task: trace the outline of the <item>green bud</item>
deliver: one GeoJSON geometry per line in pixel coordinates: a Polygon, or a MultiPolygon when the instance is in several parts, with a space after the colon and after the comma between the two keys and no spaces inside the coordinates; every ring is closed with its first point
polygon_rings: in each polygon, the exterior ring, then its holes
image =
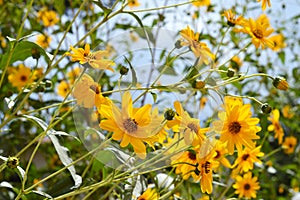
{"type": "Polygon", "coordinates": [[[272,110],[272,109],[271,105],[270,107],[268,103],[264,103],[261,107],[262,112],[265,114],[270,114],[272,110]]]}
{"type": "Polygon", "coordinates": [[[174,112],[174,110],[170,108],[171,109],[167,109],[164,114],[165,119],[168,120],[173,120],[174,116],[175,118],[176,112],[175,110],[174,112]]]}
{"type": "Polygon", "coordinates": [[[16,157],[9,157],[7,161],[6,162],[7,167],[13,169],[17,167],[18,165],[19,167],[19,159],[16,157]]]}
{"type": "Polygon", "coordinates": [[[227,70],[227,76],[231,78],[232,77],[235,75],[235,70],[234,70],[230,68],[227,70]]]}
{"type": "Polygon", "coordinates": [[[120,70],[120,74],[123,75],[127,75],[127,74],[129,70],[130,69],[124,66],[121,66],[120,70]]]}
{"type": "Polygon", "coordinates": [[[35,48],[32,48],[31,53],[32,53],[32,57],[35,59],[39,59],[40,57],[40,53],[39,49],[35,48]]]}

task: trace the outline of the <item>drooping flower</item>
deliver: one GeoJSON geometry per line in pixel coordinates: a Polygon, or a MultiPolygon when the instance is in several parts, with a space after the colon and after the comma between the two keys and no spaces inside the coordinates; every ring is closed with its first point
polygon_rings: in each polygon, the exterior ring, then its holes
{"type": "Polygon", "coordinates": [[[278,76],[274,78],[272,83],[274,87],[275,87],[280,90],[284,90],[285,91],[289,89],[289,85],[285,78],[278,76]]]}
{"type": "Polygon", "coordinates": [[[239,195],[239,198],[243,198],[241,197],[248,198],[256,198],[256,191],[260,189],[259,182],[257,182],[258,178],[256,177],[252,177],[252,173],[250,172],[247,173],[242,176],[238,176],[234,179],[236,179],[236,183],[232,187],[236,189],[235,193],[239,195]]]}
{"type": "Polygon", "coordinates": [[[197,6],[195,7],[208,6],[210,5],[210,0],[192,0],[192,5],[197,6]]]}
{"type": "Polygon", "coordinates": [[[285,153],[287,154],[291,154],[293,153],[295,148],[297,144],[297,138],[293,136],[288,136],[290,137],[285,137],[285,139],[282,145],[282,149],[283,148],[285,153]]]}
{"type": "Polygon", "coordinates": [[[257,2],[262,2],[262,10],[265,10],[267,5],[269,6],[267,7],[271,7],[271,3],[270,0],[257,0],[257,2]]]}
{"type": "Polygon", "coordinates": [[[49,47],[51,41],[51,37],[49,35],[45,34],[41,34],[37,36],[37,38],[36,43],[41,46],[41,47],[46,49],[47,48],[49,47]]]}
{"type": "Polygon", "coordinates": [[[32,73],[30,68],[25,66],[24,64],[19,64],[17,68],[15,67],[10,67],[8,71],[8,79],[12,86],[16,87],[20,90],[21,88],[25,86],[33,83],[35,79],[36,78],[35,73],[32,73]]]}
{"type": "Polygon", "coordinates": [[[120,110],[114,103],[110,106],[102,106],[103,109],[101,114],[103,114],[106,119],[102,120],[100,123],[100,128],[113,132],[112,139],[121,141],[120,144],[121,147],[126,147],[131,144],[135,152],[140,158],[144,159],[146,156],[146,147],[144,143],[148,141],[150,137],[157,134],[161,125],[161,121],[156,118],[152,118],[151,113],[151,105],[147,104],[140,108],[133,108],[131,95],[128,91],[123,94],[122,99],[122,107],[120,110]]]}
{"type": "Polygon", "coordinates": [[[271,28],[270,23],[268,17],[264,14],[262,14],[255,20],[251,18],[241,25],[244,27],[240,29],[233,29],[237,32],[241,32],[249,34],[252,38],[252,43],[256,46],[254,47],[258,48],[261,46],[263,50],[266,46],[272,48],[273,48],[274,45],[273,42],[269,37],[273,32],[274,30],[275,29],[271,28]]]}
{"type": "Polygon", "coordinates": [[[225,142],[227,141],[227,146],[229,154],[233,154],[235,146],[240,152],[243,146],[245,146],[252,150],[255,146],[253,140],[261,138],[255,134],[261,130],[260,126],[256,126],[259,122],[259,118],[251,118],[252,113],[250,109],[252,105],[248,104],[244,104],[246,105],[241,104],[239,100],[235,101],[231,98],[228,98],[228,100],[225,99],[225,103],[224,107],[225,111],[221,111],[217,114],[220,120],[213,122],[213,126],[215,131],[221,133],[220,141],[225,142]]]}
{"type": "Polygon", "coordinates": [[[65,97],[66,97],[70,90],[70,85],[65,81],[61,81],[57,88],[58,91],[57,92],[60,96],[64,98],[65,97]]]}
{"type": "Polygon", "coordinates": [[[255,162],[259,164],[263,163],[257,158],[264,156],[264,153],[260,151],[261,147],[262,146],[259,146],[251,150],[248,148],[246,148],[242,151],[238,152],[238,156],[234,163],[232,167],[234,168],[237,167],[235,170],[239,173],[242,172],[248,172],[248,171],[253,169],[254,165],[255,162]]]}
{"type": "Polygon", "coordinates": [[[104,50],[100,50],[95,52],[90,52],[90,45],[88,44],[86,44],[84,49],[82,48],[73,48],[71,45],[70,49],[75,53],[72,54],[68,52],[66,52],[67,57],[68,56],[71,56],[71,61],[75,62],[78,61],[81,65],[88,63],[92,68],[99,69],[107,69],[113,72],[114,70],[110,67],[115,64],[114,63],[112,60],[105,59],[109,54],[109,52],[104,50]]]}
{"type": "Polygon", "coordinates": [[[269,118],[268,116],[268,120],[271,121],[272,124],[268,126],[268,131],[274,131],[276,135],[273,137],[278,139],[278,143],[281,144],[283,139],[284,133],[284,131],[279,121],[280,115],[280,114],[278,109],[274,109],[271,114],[269,118]]]}
{"type": "Polygon", "coordinates": [[[180,35],[183,37],[183,41],[181,42],[181,46],[189,46],[189,47],[196,57],[199,58],[199,63],[203,63],[208,64],[215,59],[215,55],[211,53],[211,52],[206,43],[202,42],[199,41],[199,33],[194,33],[194,31],[189,28],[191,27],[187,26],[187,28],[180,31],[180,35]]]}
{"type": "Polygon", "coordinates": [[[286,47],[286,43],[284,42],[284,38],[283,34],[278,34],[274,35],[269,38],[273,43],[273,47],[270,48],[274,51],[278,51],[286,47]]]}
{"type": "Polygon", "coordinates": [[[159,199],[159,195],[157,191],[153,188],[147,188],[145,192],[140,196],[136,199],[139,200],[157,200],[159,199]]]}
{"type": "Polygon", "coordinates": [[[233,10],[225,10],[223,14],[223,17],[224,15],[227,19],[227,23],[229,26],[242,25],[244,22],[245,24],[245,18],[244,20],[243,16],[240,16],[236,17],[236,14],[231,11],[233,10]]]}
{"type": "Polygon", "coordinates": [[[141,5],[138,0],[128,0],[128,5],[130,8],[137,7],[141,5]]]}

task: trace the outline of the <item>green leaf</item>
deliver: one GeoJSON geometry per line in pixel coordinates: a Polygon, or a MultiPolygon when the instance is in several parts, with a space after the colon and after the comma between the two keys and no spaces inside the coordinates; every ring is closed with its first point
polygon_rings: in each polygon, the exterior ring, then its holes
{"type": "Polygon", "coordinates": [[[280,59],[283,64],[285,63],[285,53],[286,52],[282,51],[278,53],[278,55],[280,59]]]}
{"type": "Polygon", "coordinates": [[[161,66],[157,69],[159,70],[157,71],[162,72],[163,68],[164,70],[163,74],[169,75],[176,76],[177,74],[172,65],[167,66],[167,67],[164,65],[161,66]]]}
{"type": "Polygon", "coordinates": [[[131,87],[135,87],[137,83],[137,78],[136,73],[133,67],[132,66],[130,61],[124,56],[124,57],[126,61],[129,65],[131,71],[132,77],[132,83],[131,87]]]}
{"type": "MultiPolygon", "coordinates": [[[[11,58],[8,64],[9,65],[10,65],[16,61],[23,61],[29,57],[33,56],[32,55],[32,50],[37,50],[40,54],[44,56],[46,61],[48,62],[52,59],[52,55],[46,52],[45,50],[35,43],[28,41],[19,41],[21,42],[17,42],[11,58]]],[[[8,52],[1,57],[0,66],[3,67],[6,65],[8,57],[10,53],[11,52],[8,52]]]]}
{"type": "Polygon", "coordinates": [[[154,104],[156,102],[157,98],[157,94],[153,92],[150,92],[153,98],[154,104]]]}
{"type": "Polygon", "coordinates": [[[54,7],[57,11],[59,14],[59,15],[63,15],[65,11],[65,2],[64,1],[56,0],[54,2],[54,7]]]}

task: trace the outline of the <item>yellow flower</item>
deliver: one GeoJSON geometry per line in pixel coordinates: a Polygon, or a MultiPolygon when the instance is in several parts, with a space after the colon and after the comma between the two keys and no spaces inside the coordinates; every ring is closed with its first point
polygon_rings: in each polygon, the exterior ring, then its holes
{"type": "Polygon", "coordinates": [[[1,31],[0,34],[0,44],[2,48],[6,48],[7,44],[5,38],[4,36],[3,38],[1,31]]]}
{"type": "Polygon", "coordinates": [[[194,33],[194,31],[189,28],[191,27],[187,26],[187,28],[180,31],[180,35],[183,37],[183,41],[181,42],[181,46],[189,46],[189,47],[196,57],[199,58],[199,63],[203,63],[208,64],[215,59],[215,55],[211,53],[211,52],[206,43],[202,42],[199,41],[199,33],[194,33]]]}
{"type": "Polygon", "coordinates": [[[100,105],[102,95],[101,93],[101,89],[98,83],[94,82],[93,78],[86,74],[83,74],[83,75],[74,87],[72,94],[77,101],[77,104],[82,106],[86,108],[92,108],[92,107],[100,105]]]}
{"type": "Polygon", "coordinates": [[[59,17],[58,19],[56,12],[52,10],[48,10],[45,6],[45,8],[43,8],[38,12],[37,17],[38,20],[43,22],[44,26],[49,27],[54,25],[59,21],[59,17]]]}
{"type": "Polygon", "coordinates": [[[252,42],[255,46],[257,48],[261,47],[260,46],[264,49],[266,46],[272,48],[274,45],[271,39],[269,38],[268,38],[274,30],[275,29],[271,28],[270,23],[268,18],[265,14],[261,14],[256,20],[253,20],[251,17],[249,20],[245,20],[245,23],[242,24],[243,28],[241,29],[233,29],[237,32],[241,32],[249,34],[252,38],[252,42]]]}
{"type": "Polygon", "coordinates": [[[103,110],[102,113],[106,119],[102,120],[100,123],[100,128],[113,132],[112,139],[117,140],[121,140],[120,145],[121,147],[125,147],[131,144],[135,152],[140,158],[144,159],[146,156],[146,147],[144,143],[151,139],[151,136],[156,135],[160,131],[161,121],[156,118],[152,118],[151,113],[151,105],[147,104],[140,108],[133,108],[131,95],[128,91],[123,94],[122,99],[122,106],[121,111],[117,106],[113,104],[110,106],[102,105],[103,110]]]}
{"type": "Polygon", "coordinates": [[[201,145],[202,141],[206,138],[205,137],[204,133],[208,131],[208,129],[206,128],[201,128],[200,125],[200,121],[199,119],[191,118],[187,112],[183,109],[179,101],[175,101],[177,102],[174,102],[174,106],[177,113],[177,115],[175,115],[175,119],[173,120],[168,121],[168,126],[171,127],[177,125],[178,125],[181,134],[182,132],[185,143],[188,145],[192,144],[194,146],[201,145]]]}
{"type": "Polygon", "coordinates": [[[230,67],[238,71],[243,64],[242,60],[237,56],[235,56],[231,59],[230,63],[231,63],[230,67]]]}
{"type": "Polygon", "coordinates": [[[9,73],[8,78],[9,81],[12,85],[13,86],[18,88],[19,90],[26,85],[32,84],[36,78],[34,73],[31,73],[31,69],[28,67],[24,66],[24,64],[20,64],[17,68],[13,67],[9,68],[8,73],[9,73]]]}
{"type": "Polygon", "coordinates": [[[285,105],[282,109],[282,113],[284,117],[289,119],[293,118],[293,117],[295,114],[293,110],[292,111],[290,105],[285,105]]]}
{"type": "Polygon", "coordinates": [[[273,47],[270,48],[274,51],[278,51],[286,47],[286,43],[284,42],[284,38],[283,34],[278,34],[274,35],[269,38],[273,43],[273,47]]]}
{"type": "Polygon", "coordinates": [[[157,200],[159,199],[159,195],[155,189],[151,188],[147,188],[145,192],[140,196],[136,199],[139,200],[157,200]]]}
{"type": "Polygon", "coordinates": [[[225,99],[225,104],[224,106],[225,110],[218,113],[220,120],[213,122],[213,126],[215,131],[221,133],[220,141],[225,142],[227,141],[227,146],[229,154],[234,154],[234,147],[236,147],[239,151],[242,150],[242,147],[245,146],[251,149],[255,148],[255,144],[252,140],[261,138],[255,134],[262,129],[258,126],[255,125],[259,123],[259,118],[251,118],[252,113],[251,112],[251,105],[249,104],[242,105],[239,100],[235,101],[231,100],[234,98],[227,98],[228,100],[225,99]]]}
{"type": "Polygon", "coordinates": [[[71,71],[67,73],[67,77],[71,84],[72,84],[74,83],[76,78],[80,75],[81,71],[82,70],[78,67],[75,68],[71,70],[71,71]]]}
{"type": "Polygon", "coordinates": [[[270,0],[257,0],[257,2],[262,2],[262,10],[265,10],[267,5],[269,6],[267,7],[271,7],[271,3],[270,0]]]}
{"type": "Polygon", "coordinates": [[[51,41],[51,37],[46,34],[41,34],[37,36],[37,38],[36,43],[42,47],[42,48],[46,48],[49,47],[51,41]]]}
{"type": "Polygon", "coordinates": [[[282,145],[283,148],[285,153],[287,154],[291,154],[293,153],[295,148],[297,144],[297,138],[293,136],[288,136],[290,137],[286,137],[282,145]]]}
{"type": "Polygon", "coordinates": [[[271,114],[269,118],[268,116],[268,120],[271,121],[272,124],[268,126],[268,131],[273,131],[275,132],[275,136],[273,137],[278,138],[278,143],[281,144],[283,139],[284,133],[283,129],[279,121],[280,115],[279,111],[278,109],[274,109],[271,114]]]}
{"type": "Polygon", "coordinates": [[[192,1],[192,5],[199,7],[204,6],[209,6],[210,4],[210,0],[190,0],[192,1]]]}
{"type": "Polygon", "coordinates": [[[233,10],[226,10],[225,12],[224,10],[223,17],[224,15],[227,19],[227,23],[229,26],[242,25],[244,22],[245,24],[245,21],[243,17],[243,16],[236,17],[236,15],[231,11],[233,10]]]}
{"type": "Polygon", "coordinates": [[[238,176],[236,178],[236,183],[232,187],[236,189],[235,193],[238,194],[239,194],[239,198],[243,198],[241,197],[248,198],[256,198],[256,191],[260,189],[259,182],[257,182],[258,178],[257,177],[253,177],[252,179],[252,173],[250,172],[247,173],[242,176],[244,177],[238,176]]]}
{"type": "Polygon", "coordinates": [[[220,141],[221,140],[217,140],[216,144],[215,145],[214,150],[216,153],[214,157],[212,158],[215,160],[219,162],[224,166],[228,168],[231,168],[231,165],[227,158],[225,157],[228,153],[228,149],[226,148],[227,144],[225,141],[225,143],[220,141]]]}
{"type": "Polygon", "coordinates": [[[213,152],[211,153],[210,153],[206,156],[203,158],[199,158],[201,157],[197,156],[198,162],[198,166],[197,168],[198,172],[196,180],[199,181],[200,179],[200,185],[202,193],[206,193],[211,194],[213,189],[212,187],[213,175],[212,177],[213,171],[213,170],[217,168],[219,166],[219,162],[213,159],[216,154],[217,153],[213,152]]]}
{"type": "Polygon", "coordinates": [[[242,151],[240,151],[238,152],[238,156],[234,163],[232,167],[234,168],[237,167],[235,170],[238,172],[248,172],[248,171],[253,169],[253,166],[254,162],[261,164],[262,162],[256,157],[260,157],[264,156],[264,152],[260,152],[261,146],[259,146],[253,149],[246,148],[242,151]]]}
{"type": "Polygon", "coordinates": [[[88,63],[92,68],[99,69],[107,69],[113,72],[114,70],[110,67],[115,64],[114,63],[113,61],[107,59],[103,59],[109,55],[109,52],[100,50],[95,52],[90,52],[90,45],[88,44],[86,44],[84,49],[82,48],[73,48],[71,45],[70,49],[75,53],[72,54],[68,52],[66,52],[67,57],[68,56],[71,56],[71,61],[75,62],[78,61],[79,61],[79,63],[83,65],[83,64],[88,63]]]}
{"type": "Polygon", "coordinates": [[[192,175],[196,180],[197,176],[195,173],[195,170],[198,162],[196,153],[199,153],[199,149],[198,151],[192,150],[188,150],[190,151],[186,151],[180,155],[177,159],[172,161],[172,166],[173,164],[176,168],[175,173],[177,174],[181,174],[182,178],[186,180],[192,175]]]}
{"type": "Polygon", "coordinates": [[[140,6],[140,4],[138,0],[128,0],[128,6],[131,8],[140,6]]]}
{"type": "Polygon", "coordinates": [[[69,84],[65,81],[61,81],[59,85],[58,86],[58,93],[61,97],[65,98],[63,97],[66,97],[70,90],[70,88],[69,84]]]}

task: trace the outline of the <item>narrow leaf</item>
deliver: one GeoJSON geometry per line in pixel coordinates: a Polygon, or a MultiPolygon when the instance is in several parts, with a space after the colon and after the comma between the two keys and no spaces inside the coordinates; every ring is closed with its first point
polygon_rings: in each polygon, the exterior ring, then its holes
{"type": "Polygon", "coordinates": [[[130,86],[135,87],[137,83],[137,78],[136,73],[129,60],[124,56],[124,57],[126,61],[129,65],[132,75],[132,85],[130,86]]]}

